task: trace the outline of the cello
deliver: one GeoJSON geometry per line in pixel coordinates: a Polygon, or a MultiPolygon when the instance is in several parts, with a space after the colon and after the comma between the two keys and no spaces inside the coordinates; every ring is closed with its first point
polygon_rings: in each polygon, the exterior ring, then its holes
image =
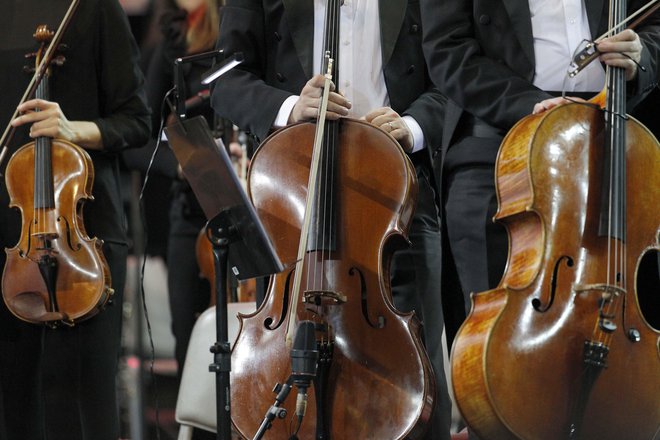
{"type": "MultiPolygon", "coordinates": [[[[18,318],[27,322],[55,327],[62,323],[70,326],[94,316],[104,308],[113,293],[108,265],[101,251],[101,241],[86,235],[82,215],[83,202],[91,198],[94,171],[91,159],[82,148],[68,141],[39,137],[34,141],[22,146],[11,157],[6,168],[6,183],[11,206],[20,210],[22,217],[21,235],[16,246],[6,250],[7,258],[2,277],[2,294],[8,309],[18,318]]],[[[71,4],[56,34],[44,26],[38,26],[35,36],[40,43],[35,74],[22,103],[34,92],[38,99],[48,100],[48,78],[50,66],[64,61],[63,57],[54,55],[60,39],[78,5],[78,0],[71,4]]]]}
{"type": "Polygon", "coordinates": [[[327,76],[319,119],[315,123],[307,122],[290,125],[271,134],[252,157],[248,178],[249,195],[281,261],[291,263],[284,271],[272,277],[265,300],[255,313],[239,316],[241,327],[232,351],[231,398],[233,427],[243,437],[252,438],[262,422],[263,415],[276,396],[271,391],[275,385],[280,391],[292,376],[290,354],[295,333],[301,323],[313,322],[318,364],[305,406],[294,415],[294,401],[284,401],[282,407],[291,417],[272,422],[264,438],[339,439],[392,439],[417,438],[422,435],[433,407],[435,384],[429,360],[421,343],[419,323],[412,313],[401,313],[393,306],[389,282],[389,265],[393,251],[405,244],[405,236],[411,223],[416,199],[417,185],[411,162],[398,144],[390,135],[366,122],[346,118],[335,121],[324,121],[331,76],[336,81],[337,68],[331,61],[337,57],[340,0],[329,0],[327,6],[325,50],[327,76]]]}
{"type": "MultiPolygon", "coordinates": [[[[626,88],[623,68],[607,67],[605,90],[587,103],[569,103],[522,119],[510,130],[501,145],[496,164],[496,181],[499,206],[495,219],[505,224],[510,238],[509,255],[504,276],[495,289],[472,295],[473,308],[459,331],[452,352],[451,370],[457,403],[469,426],[483,439],[579,439],[583,440],[656,439],[660,432],[660,323],[652,304],[657,304],[660,249],[660,144],[641,123],[626,115],[626,88]]],[[[620,32],[626,9],[625,1],[610,2],[610,27],[620,32]]]]}

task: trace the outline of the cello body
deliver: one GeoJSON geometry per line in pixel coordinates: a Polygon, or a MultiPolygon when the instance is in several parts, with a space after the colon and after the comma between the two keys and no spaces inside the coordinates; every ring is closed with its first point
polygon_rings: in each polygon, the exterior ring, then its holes
{"type": "Polygon", "coordinates": [[[559,440],[576,438],[592,440],[648,440],[658,438],[660,426],[660,335],[656,310],[643,310],[640,297],[659,294],[658,262],[660,247],[660,149],[653,135],[633,118],[626,120],[627,215],[628,227],[624,244],[624,270],[628,273],[623,291],[616,296],[620,305],[609,318],[611,332],[607,332],[609,352],[598,358],[596,368],[586,349],[599,319],[599,304],[607,294],[598,287],[607,279],[608,250],[616,238],[598,235],[598,218],[603,184],[603,140],[605,129],[602,110],[578,104],[566,104],[537,115],[528,116],[515,125],[503,141],[495,167],[499,209],[495,218],[506,226],[509,236],[509,255],[504,275],[496,289],[472,295],[473,308],[460,330],[452,351],[452,376],[457,403],[469,426],[483,439],[559,440]]]}
{"type": "MultiPolygon", "coordinates": [[[[390,439],[415,438],[423,433],[432,409],[435,385],[429,361],[420,339],[418,322],[412,313],[401,313],[394,308],[389,287],[389,264],[392,252],[405,243],[404,236],[411,222],[416,196],[416,181],[411,163],[393,138],[364,121],[343,119],[339,122],[338,167],[333,188],[337,219],[336,248],[330,251],[305,253],[304,265],[295,266],[305,208],[315,123],[304,123],[288,126],[271,135],[254,154],[249,171],[249,194],[282,262],[290,266],[272,278],[264,303],[251,315],[239,315],[241,326],[232,354],[231,393],[233,425],[243,437],[252,438],[274,398],[273,386],[285,383],[291,372],[290,348],[286,340],[288,314],[297,309],[297,321],[309,320],[327,328],[326,339],[320,340],[318,370],[298,435],[300,439],[390,439]],[[294,270],[304,270],[302,286],[312,286],[307,292],[322,288],[338,295],[305,303],[305,292],[301,292],[298,308],[293,307],[292,279],[294,270]]],[[[285,420],[274,420],[264,439],[288,439],[296,400],[291,396],[283,404],[289,415],[285,420]]]]}

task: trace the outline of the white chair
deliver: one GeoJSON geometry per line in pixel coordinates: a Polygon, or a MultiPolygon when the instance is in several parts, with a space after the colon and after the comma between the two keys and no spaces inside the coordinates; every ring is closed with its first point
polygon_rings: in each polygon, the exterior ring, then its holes
{"type": "MultiPolygon", "coordinates": [[[[181,425],[179,431],[178,440],[191,440],[193,428],[197,428],[216,433],[217,428],[216,417],[216,374],[208,371],[208,367],[213,361],[213,356],[209,349],[216,342],[215,307],[211,307],[200,315],[193,328],[182,375],[175,412],[176,421],[181,425]]],[[[228,303],[228,340],[234,345],[239,329],[238,313],[249,313],[255,310],[256,306],[254,302],[228,303]]]]}

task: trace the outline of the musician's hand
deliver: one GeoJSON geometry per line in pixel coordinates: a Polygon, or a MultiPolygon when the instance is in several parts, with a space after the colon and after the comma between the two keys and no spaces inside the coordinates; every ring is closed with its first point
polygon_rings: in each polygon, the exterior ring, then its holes
{"type": "Polygon", "coordinates": [[[562,97],[557,97],[544,100],[536,104],[533,109],[533,114],[538,114],[562,104],[566,104],[572,102],[586,102],[584,99],[576,97],[570,97],[566,98],[562,97]]]}
{"type": "Polygon", "coordinates": [[[229,143],[229,152],[232,158],[241,159],[244,155],[244,151],[239,142],[237,142],[233,141],[229,143]]]}
{"type": "Polygon", "coordinates": [[[626,79],[630,80],[634,79],[637,73],[638,65],[641,59],[642,45],[637,33],[630,29],[626,29],[620,33],[608,38],[603,39],[597,43],[597,49],[602,53],[599,57],[600,61],[610,66],[625,68],[626,72],[626,79]]]}
{"type": "MultiPolygon", "coordinates": [[[[312,119],[316,118],[319,110],[325,77],[319,74],[311,78],[305,85],[300,93],[300,97],[294,106],[289,118],[288,123],[293,123],[312,119]]],[[[350,108],[351,104],[345,97],[338,93],[334,92],[335,87],[332,83],[328,101],[326,119],[331,120],[336,120],[343,116],[347,116],[350,108]]]]}
{"type": "Polygon", "coordinates": [[[365,116],[366,121],[392,135],[399,143],[406,152],[412,151],[414,141],[412,133],[405,121],[399,114],[389,107],[383,107],[372,111],[365,116]]]}
{"type": "Polygon", "coordinates": [[[91,149],[102,149],[102,140],[100,131],[98,127],[95,123],[88,121],[69,121],[62,111],[58,103],[39,99],[32,99],[20,105],[17,109],[20,115],[11,122],[12,126],[17,127],[26,124],[31,124],[29,134],[31,138],[44,137],[48,137],[56,139],[63,139],[83,147],[91,149]]]}

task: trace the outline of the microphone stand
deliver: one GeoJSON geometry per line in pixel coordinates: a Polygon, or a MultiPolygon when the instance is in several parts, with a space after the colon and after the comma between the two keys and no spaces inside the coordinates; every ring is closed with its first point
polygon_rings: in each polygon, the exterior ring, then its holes
{"type": "MultiPolygon", "coordinates": [[[[216,341],[210,350],[214,355],[214,362],[209,365],[209,371],[216,374],[216,394],[217,440],[231,440],[230,385],[231,357],[231,348],[228,339],[227,300],[227,267],[229,246],[232,240],[232,227],[226,228],[216,226],[213,218],[207,225],[207,238],[211,241],[214,255],[216,302],[216,341]]],[[[222,211],[216,218],[221,217],[222,211]]]]}
{"type": "Polygon", "coordinates": [[[272,422],[276,417],[282,419],[286,417],[288,411],[284,408],[280,408],[280,406],[285,400],[293,386],[293,379],[291,375],[289,377],[284,385],[277,384],[274,391],[278,392],[274,403],[267,412],[258,430],[252,440],[260,440],[268,429],[272,426],[272,422]]]}

